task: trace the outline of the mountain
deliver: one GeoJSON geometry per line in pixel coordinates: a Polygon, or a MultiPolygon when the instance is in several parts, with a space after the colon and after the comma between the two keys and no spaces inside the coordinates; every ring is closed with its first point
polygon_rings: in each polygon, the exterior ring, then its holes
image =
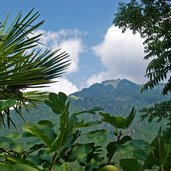
{"type": "MultiPolygon", "coordinates": [[[[166,125],[165,121],[159,122],[161,123],[153,122],[149,124],[147,120],[141,121],[139,110],[146,106],[146,107],[162,101],[168,100],[171,96],[163,96],[161,92],[165,84],[160,84],[154,89],[142,92],[141,91],[142,85],[137,84],[125,79],[121,80],[120,78],[116,80],[109,80],[99,83],[94,84],[88,88],[84,88],[84,89],[78,92],[74,93],[70,95],[71,99],[72,109],[90,109],[94,107],[99,107],[103,108],[103,111],[108,113],[112,115],[118,115],[127,116],[131,110],[133,106],[136,108],[137,113],[134,121],[132,125],[130,130],[133,137],[138,138],[144,139],[150,141],[154,138],[161,125],[166,125]]],[[[90,119],[88,116],[86,119],[90,119]]]]}
{"type": "Polygon", "coordinates": [[[116,80],[108,80],[101,83],[98,83],[94,84],[88,88],[84,88],[84,89],[78,92],[71,94],[70,96],[72,100],[72,105],[75,106],[79,107],[80,109],[84,108],[87,109],[91,108],[95,106],[101,107],[105,110],[103,111],[113,114],[121,114],[128,113],[133,106],[139,109],[143,107],[151,105],[155,103],[163,101],[171,97],[169,96],[162,96],[161,91],[163,86],[162,84],[157,87],[154,89],[142,92],[141,94],[141,91],[142,85],[136,84],[130,81],[125,79],[121,80],[122,79],[118,79],[116,80]]]}
{"type": "MultiPolygon", "coordinates": [[[[71,101],[71,111],[78,111],[87,109],[87,110],[95,107],[99,107],[103,108],[103,111],[108,113],[112,115],[118,115],[127,116],[131,110],[133,106],[137,109],[137,114],[135,119],[130,130],[129,130],[135,138],[143,138],[150,141],[156,134],[160,126],[165,124],[164,121],[159,124],[155,122],[150,124],[146,121],[140,121],[140,115],[139,110],[146,106],[149,106],[157,102],[160,102],[171,98],[171,96],[162,96],[161,93],[163,85],[162,84],[158,86],[154,89],[146,91],[141,94],[141,89],[142,85],[136,84],[130,81],[125,79],[121,80],[120,78],[116,80],[109,80],[99,83],[94,84],[88,88],[85,88],[78,92],[71,94],[69,97],[71,101]]],[[[40,104],[34,108],[29,110],[29,113],[23,110],[23,116],[27,122],[31,121],[35,123],[39,121],[39,120],[48,119],[52,121],[56,121],[57,126],[59,122],[56,118],[56,115],[54,115],[50,108],[44,104],[40,104]]],[[[19,115],[13,112],[11,116],[17,127],[18,131],[21,131],[21,126],[23,125],[23,121],[19,115]]],[[[84,119],[89,120],[93,119],[97,116],[91,115],[83,115],[84,119]]],[[[10,130],[1,128],[0,132],[3,134],[12,131],[10,130]]],[[[107,125],[102,125],[108,129],[107,125]]]]}

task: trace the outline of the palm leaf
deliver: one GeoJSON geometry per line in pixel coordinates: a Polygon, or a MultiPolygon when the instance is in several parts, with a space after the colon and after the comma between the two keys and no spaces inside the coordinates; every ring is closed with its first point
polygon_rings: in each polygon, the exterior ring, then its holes
{"type": "MultiPolygon", "coordinates": [[[[23,17],[21,11],[17,16],[10,25],[7,24],[8,16],[6,17],[5,21],[1,23],[0,32],[0,100],[9,99],[13,99],[17,100],[17,104],[26,104],[27,101],[33,103],[45,97],[47,93],[41,92],[39,93],[34,91],[29,93],[23,93],[22,90],[29,88],[38,88],[46,86],[50,83],[54,82],[54,79],[59,77],[63,74],[70,64],[69,55],[65,52],[61,52],[61,49],[52,50],[52,49],[44,51],[38,48],[39,41],[42,34],[36,35],[34,33],[45,21],[36,22],[41,13],[35,12],[33,8],[30,12],[23,17]]],[[[9,121],[11,119],[8,115],[9,121]]]]}

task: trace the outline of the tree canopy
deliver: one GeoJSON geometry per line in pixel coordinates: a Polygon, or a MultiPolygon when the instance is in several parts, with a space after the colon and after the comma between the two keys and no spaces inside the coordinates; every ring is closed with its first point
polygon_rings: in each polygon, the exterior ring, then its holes
{"type": "Polygon", "coordinates": [[[171,78],[170,74],[171,68],[171,0],[142,0],[140,1],[132,0],[128,3],[120,3],[119,6],[118,11],[115,15],[113,22],[115,25],[121,27],[124,33],[127,29],[131,29],[134,33],[138,32],[144,40],[145,50],[146,55],[145,55],[144,59],[149,59],[150,61],[147,67],[145,76],[148,78],[148,82],[144,86],[142,90],[145,90],[149,88],[153,88],[155,86],[160,82],[166,79],[168,80],[163,90],[163,94],[167,94],[171,89],[171,78]]]}

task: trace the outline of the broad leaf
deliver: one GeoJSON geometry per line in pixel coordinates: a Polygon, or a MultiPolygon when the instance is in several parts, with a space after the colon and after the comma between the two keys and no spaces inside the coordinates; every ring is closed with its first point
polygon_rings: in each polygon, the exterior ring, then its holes
{"type": "Polygon", "coordinates": [[[68,105],[70,104],[66,103],[67,99],[67,97],[64,93],[60,92],[58,94],[52,93],[49,94],[49,100],[45,100],[45,104],[51,107],[52,111],[57,114],[60,114],[68,110],[68,105]]]}
{"type": "Polygon", "coordinates": [[[85,121],[83,118],[81,121],[77,123],[76,128],[83,128],[93,126],[100,124],[101,124],[101,121],[98,121],[86,122],[85,121]]]}
{"type": "Polygon", "coordinates": [[[77,122],[77,118],[74,116],[73,116],[70,118],[68,118],[68,112],[64,113],[60,116],[60,123],[59,134],[56,138],[51,145],[51,147],[49,149],[50,154],[51,152],[58,151],[59,153],[61,152],[63,148],[68,148],[71,144],[72,146],[73,140],[74,142],[77,137],[78,137],[80,133],[76,131],[77,132],[74,132],[74,128],[76,127],[77,122]]]}
{"type": "Polygon", "coordinates": [[[115,142],[111,142],[107,145],[106,150],[107,148],[107,155],[108,159],[112,158],[116,151],[118,147],[118,144],[115,142]]]}
{"type": "Polygon", "coordinates": [[[126,128],[127,124],[126,126],[126,119],[122,117],[118,116],[112,116],[107,113],[102,113],[101,111],[100,115],[102,116],[102,121],[107,123],[111,125],[116,128],[126,128]]]}
{"type": "Polygon", "coordinates": [[[49,146],[51,146],[51,145],[53,142],[56,136],[56,135],[53,129],[50,127],[46,125],[41,125],[39,124],[35,125],[30,123],[26,123],[23,127],[23,130],[26,132],[30,133],[34,136],[39,138],[49,146]]]}
{"type": "Polygon", "coordinates": [[[100,143],[104,143],[106,141],[107,137],[106,132],[108,132],[104,129],[100,130],[98,130],[92,131],[87,133],[87,137],[90,139],[94,139],[98,142],[100,143]]]}

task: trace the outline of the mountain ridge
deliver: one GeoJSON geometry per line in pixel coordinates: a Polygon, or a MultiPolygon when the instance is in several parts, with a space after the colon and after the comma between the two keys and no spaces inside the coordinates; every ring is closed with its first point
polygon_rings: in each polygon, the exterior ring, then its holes
{"type": "Polygon", "coordinates": [[[71,99],[73,100],[73,104],[81,107],[82,108],[91,108],[94,106],[99,106],[104,108],[104,110],[110,113],[119,113],[116,111],[120,110],[120,112],[127,112],[124,108],[130,108],[133,106],[140,108],[141,107],[152,105],[152,104],[166,100],[171,97],[170,95],[168,96],[163,96],[162,93],[162,89],[163,85],[162,84],[158,86],[154,89],[148,90],[141,93],[142,84],[137,84],[130,81],[126,79],[118,79],[116,80],[107,80],[100,83],[96,83],[87,88],[84,88],[80,91],[74,93],[70,95],[71,99]],[[112,110],[112,105],[114,106],[112,110]]]}
{"type": "MultiPolygon", "coordinates": [[[[161,126],[165,125],[165,121],[159,123],[153,122],[149,124],[147,120],[141,121],[140,117],[141,113],[139,112],[142,108],[150,106],[156,103],[164,101],[170,99],[171,95],[165,96],[162,95],[162,90],[163,84],[158,85],[153,89],[148,90],[141,93],[142,84],[137,84],[125,79],[121,80],[109,80],[94,84],[87,88],[82,89],[82,90],[77,92],[70,95],[72,108],[78,111],[81,110],[88,110],[94,107],[101,107],[105,113],[109,113],[110,115],[121,116],[128,116],[132,108],[135,107],[136,111],[136,115],[135,119],[132,124],[130,130],[133,136],[134,137],[150,141],[156,136],[157,132],[161,126]]],[[[86,121],[90,119],[89,116],[85,116],[86,121]]],[[[95,117],[94,115],[90,117],[95,117]]]]}

